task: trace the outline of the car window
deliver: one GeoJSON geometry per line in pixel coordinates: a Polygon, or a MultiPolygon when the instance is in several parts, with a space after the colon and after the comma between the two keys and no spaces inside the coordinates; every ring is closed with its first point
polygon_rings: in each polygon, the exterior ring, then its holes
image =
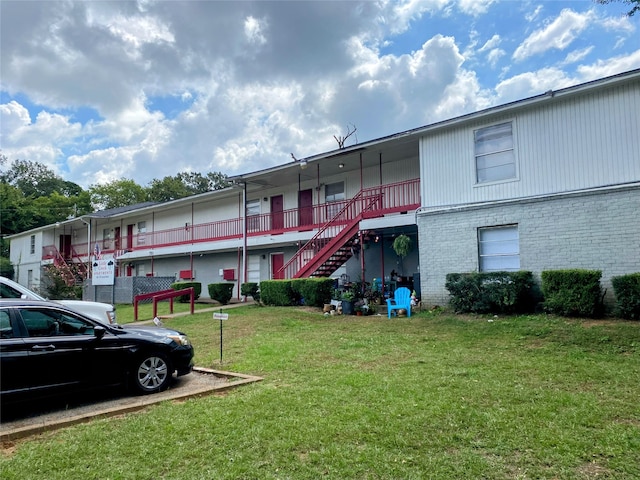
{"type": "Polygon", "coordinates": [[[22,294],[17,290],[12,287],[9,286],[2,283],[0,283],[0,298],[21,298],[22,294]]]}
{"type": "Polygon", "coordinates": [[[19,310],[30,337],[55,336],[84,335],[94,335],[94,329],[92,324],[81,318],[57,310],[39,309],[23,309],[19,310]]]}
{"type": "Polygon", "coordinates": [[[0,338],[6,339],[7,338],[13,338],[13,330],[11,320],[8,311],[4,310],[0,310],[0,338]]]}

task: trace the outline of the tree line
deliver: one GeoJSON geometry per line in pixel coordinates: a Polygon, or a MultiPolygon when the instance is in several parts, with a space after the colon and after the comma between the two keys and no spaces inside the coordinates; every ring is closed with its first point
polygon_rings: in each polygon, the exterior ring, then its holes
{"type": "Polygon", "coordinates": [[[176,175],[153,180],[146,186],[142,186],[130,179],[118,179],[105,184],[93,184],[86,190],[74,183],[63,179],[42,163],[26,160],[14,160],[10,162],[5,155],[0,154],[0,256],[8,257],[8,245],[4,240],[5,236],[10,235],[88,214],[96,211],[133,205],[149,201],[156,202],[164,202],[224,188],[230,185],[226,175],[219,172],[211,172],[204,174],[193,172],[181,172],[176,175]]]}

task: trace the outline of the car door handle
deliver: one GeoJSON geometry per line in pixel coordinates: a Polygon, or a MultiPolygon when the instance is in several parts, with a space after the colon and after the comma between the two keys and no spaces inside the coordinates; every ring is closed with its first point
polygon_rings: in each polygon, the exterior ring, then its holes
{"type": "Polygon", "coordinates": [[[52,344],[48,344],[50,345],[36,345],[32,347],[32,350],[35,351],[51,351],[55,350],[55,346],[52,344]]]}

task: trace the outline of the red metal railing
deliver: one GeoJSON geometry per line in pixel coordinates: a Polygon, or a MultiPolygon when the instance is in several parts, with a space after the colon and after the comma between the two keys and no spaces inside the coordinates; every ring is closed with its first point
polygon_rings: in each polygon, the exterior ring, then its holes
{"type": "MultiPolygon", "coordinates": [[[[97,240],[102,253],[111,254],[144,249],[148,250],[169,246],[193,243],[218,241],[243,238],[243,218],[235,218],[139,234],[131,236],[123,235],[118,239],[97,240]]],[[[322,227],[344,209],[342,223],[354,218],[348,216],[356,214],[345,206],[354,202],[351,200],[320,204],[310,207],[290,209],[279,212],[261,214],[247,217],[247,236],[256,236],[298,231],[314,230],[322,227]]],[[[363,189],[358,195],[364,198],[376,196],[379,206],[374,210],[362,213],[364,219],[391,213],[412,210],[420,206],[419,178],[407,181],[363,189]]],[[[94,253],[86,251],[88,245],[84,242],[72,246],[75,256],[80,259],[94,253]]],[[[55,246],[43,247],[43,259],[54,258],[55,246]]]]}

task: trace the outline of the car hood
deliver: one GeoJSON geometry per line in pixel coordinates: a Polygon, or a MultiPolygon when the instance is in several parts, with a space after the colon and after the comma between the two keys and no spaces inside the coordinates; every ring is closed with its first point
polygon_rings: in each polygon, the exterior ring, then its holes
{"type": "Polygon", "coordinates": [[[149,326],[129,326],[125,325],[119,327],[125,332],[142,336],[152,336],[158,338],[166,338],[170,336],[183,335],[183,333],[176,330],[171,329],[163,327],[149,326]]]}

